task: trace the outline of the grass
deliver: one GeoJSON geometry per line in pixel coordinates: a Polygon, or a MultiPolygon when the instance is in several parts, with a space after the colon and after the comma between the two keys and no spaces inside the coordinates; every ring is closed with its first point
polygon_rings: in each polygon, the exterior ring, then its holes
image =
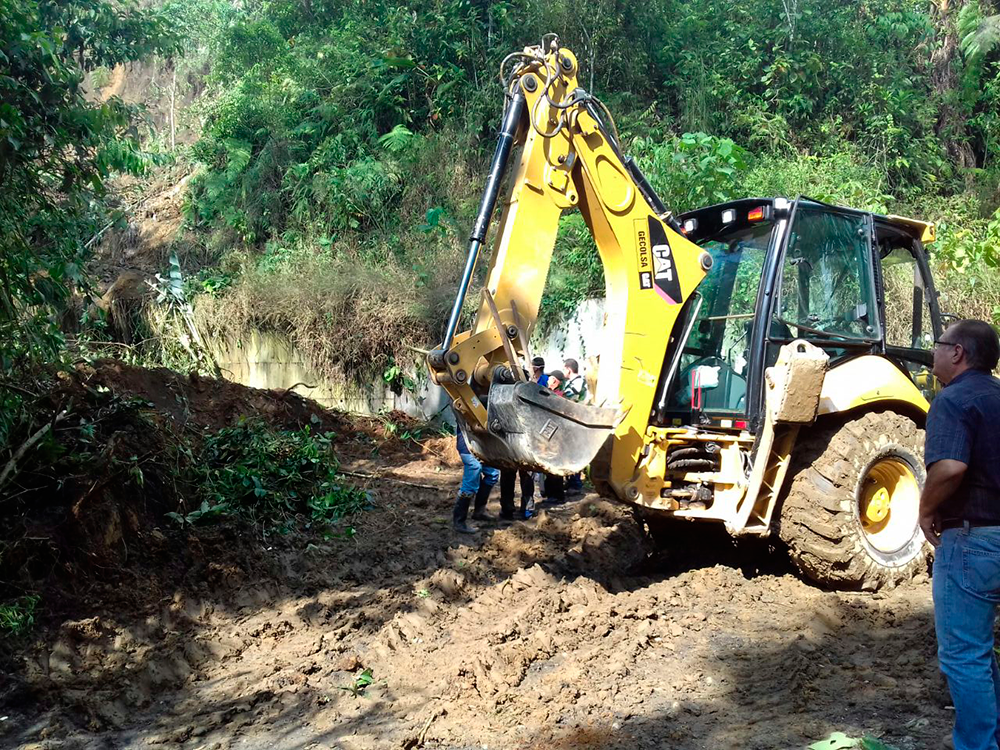
{"type": "Polygon", "coordinates": [[[11,637],[16,638],[24,635],[31,630],[35,621],[35,612],[41,597],[35,595],[24,595],[13,600],[0,604],[0,637],[5,638],[11,637]]]}
{"type": "Polygon", "coordinates": [[[450,282],[460,267],[457,254],[444,249],[427,265],[439,270],[420,276],[392,256],[376,261],[349,255],[331,257],[300,250],[292,263],[265,270],[250,269],[221,297],[200,296],[197,307],[198,322],[214,337],[235,342],[243,339],[256,329],[284,334],[296,349],[304,354],[320,373],[334,381],[344,378],[358,386],[376,381],[390,368],[413,363],[415,354],[411,347],[427,348],[439,334],[453,292],[450,282]]]}

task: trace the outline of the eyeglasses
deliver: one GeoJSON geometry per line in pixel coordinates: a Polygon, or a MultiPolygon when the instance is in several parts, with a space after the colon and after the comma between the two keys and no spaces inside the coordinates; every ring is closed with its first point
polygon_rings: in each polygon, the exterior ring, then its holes
{"type": "Polygon", "coordinates": [[[934,343],[935,346],[961,346],[958,343],[941,340],[935,340],[934,343]]]}

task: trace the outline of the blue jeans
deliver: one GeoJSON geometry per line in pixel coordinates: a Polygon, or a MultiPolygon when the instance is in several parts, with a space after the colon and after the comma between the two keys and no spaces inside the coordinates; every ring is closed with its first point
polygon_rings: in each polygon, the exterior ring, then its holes
{"type": "Polygon", "coordinates": [[[954,744],[956,750],[997,750],[1000,737],[1000,671],[994,651],[994,624],[997,605],[1000,601],[1000,526],[945,529],[935,555],[933,574],[933,595],[940,667],[947,679],[955,710],[954,744]]]}
{"type": "Polygon", "coordinates": [[[459,453],[463,463],[463,473],[460,492],[464,494],[476,495],[481,483],[492,488],[499,481],[500,473],[498,469],[483,465],[474,455],[467,453],[459,453]]]}

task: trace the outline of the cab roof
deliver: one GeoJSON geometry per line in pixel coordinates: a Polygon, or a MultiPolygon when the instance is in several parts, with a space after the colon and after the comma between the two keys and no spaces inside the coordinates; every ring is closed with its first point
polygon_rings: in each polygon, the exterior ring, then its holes
{"type": "MultiPolygon", "coordinates": [[[[682,224],[689,219],[696,219],[698,226],[697,234],[712,233],[722,228],[722,212],[728,209],[735,209],[738,214],[764,205],[772,211],[791,206],[791,200],[781,197],[770,198],[746,198],[713,205],[684,213],[679,217],[682,224]]],[[[936,237],[935,224],[893,214],[878,214],[842,206],[838,206],[802,196],[800,199],[850,213],[871,215],[874,221],[900,228],[908,235],[926,244],[933,243],[936,237]]]]}

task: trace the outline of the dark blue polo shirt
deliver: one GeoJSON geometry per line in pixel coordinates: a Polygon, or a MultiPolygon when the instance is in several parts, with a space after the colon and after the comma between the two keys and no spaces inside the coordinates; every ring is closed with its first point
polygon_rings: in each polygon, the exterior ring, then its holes
{"type": "Polygon", "coordinates": [[[940,506],[941,521],[964,521],[1000,524],[1000,381],[987,372],[976,370],[967,370],[950,382],[932,402],[926,423],[925,466],[930,467],[934,462],[945,459],[957,460],[967,464],[968,468],[957,491],[940,506]]]}

